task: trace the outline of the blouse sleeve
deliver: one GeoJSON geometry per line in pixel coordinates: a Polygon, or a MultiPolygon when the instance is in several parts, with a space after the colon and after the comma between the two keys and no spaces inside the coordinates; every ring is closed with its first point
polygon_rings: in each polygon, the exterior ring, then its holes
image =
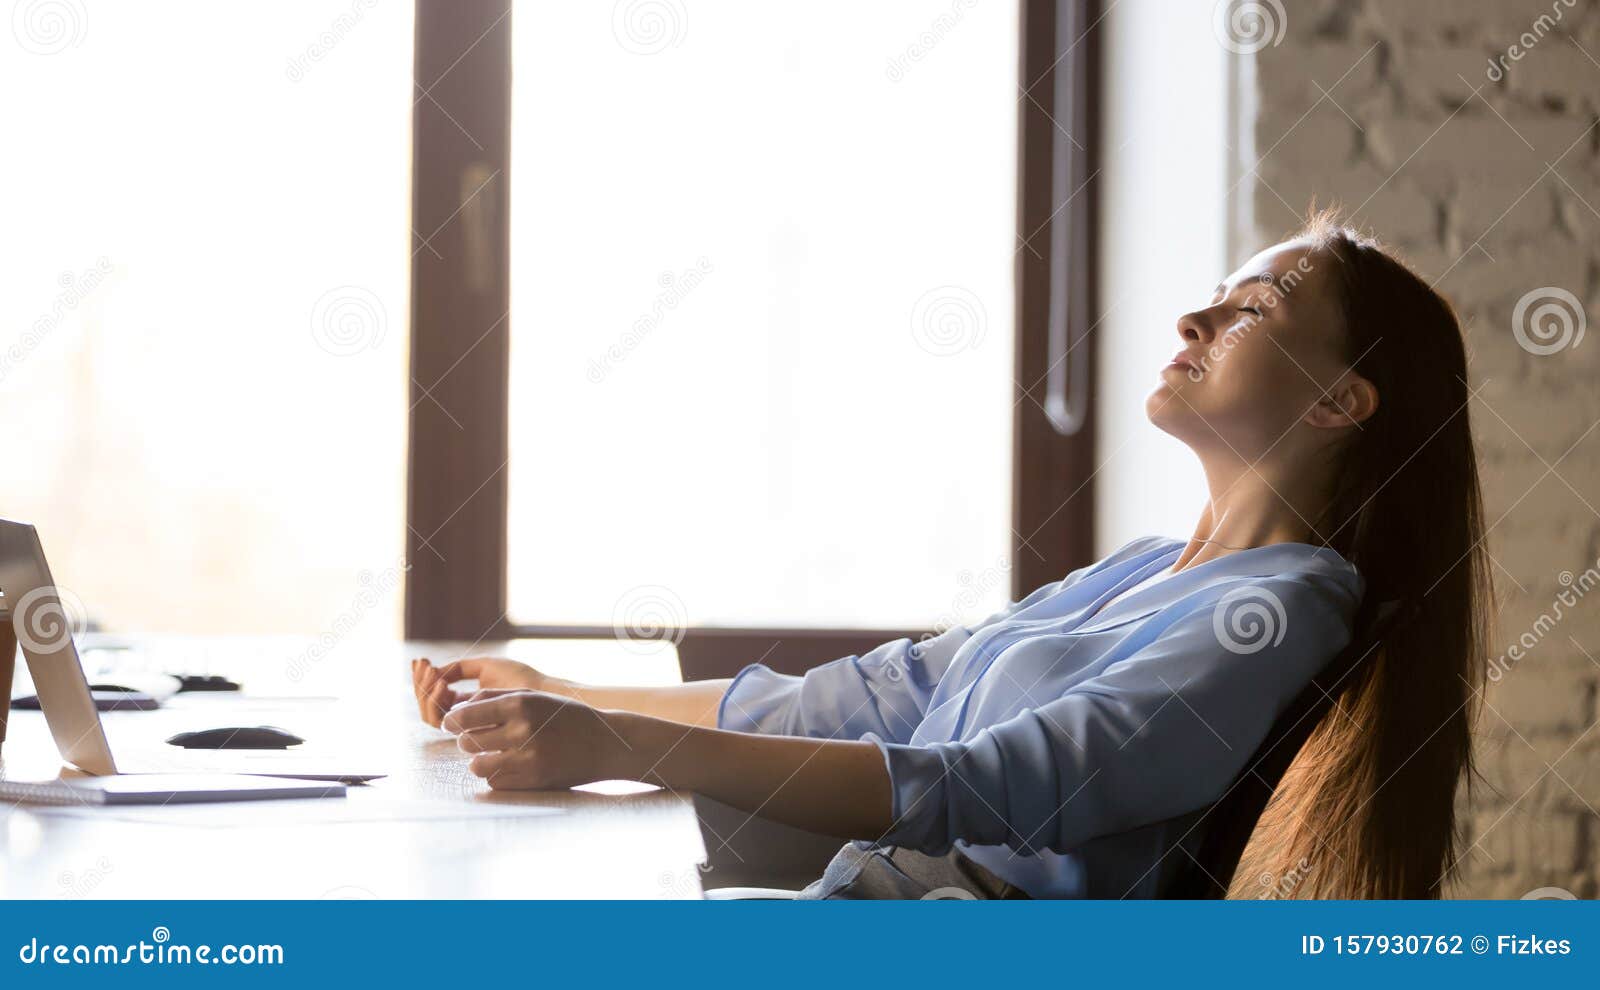
{"type": "MultiPolygon", "coordinates": [[[[1170,623],[1151,640],[1060,697],[980,732],[972,740],[913,747],[876,738],[890,772],[896,825],[882,841],[932,853],[944,852],[957,839],[979,845],[1007,845],[1025,854],[1044,849],[1065,853],[1095,837],[1129,830],[1196,810],[1218,799],[1263,740],[1277,716],[1320,669],[1348,642],[1355,604],[1347,591],[1284,577],[1211,598],[1170,623]],[[1284,606],[1265,637],[1240,639],[1234,617],[1240,594],[1284,606]]],[[[1015,644],[1012,649],[1060,650],[1050,636],[1015,644]]]]}
{"type": "Polygon", "coordinates": [[[1040,588],[975,625],[953,628],[920,643],[904,638],[886,643],[862,655],[844,657],[808,671],[804,676],[782,675],[758,663],[746,667],[736,676],[723,696],[718,713],[718,728],[766,734],[857,739],[868,734],[894,742],[907,742],[927,711],[929,698],[960,647],[975,633],[1061,591],[1094,569],[1087,567],[1040,588]]]}

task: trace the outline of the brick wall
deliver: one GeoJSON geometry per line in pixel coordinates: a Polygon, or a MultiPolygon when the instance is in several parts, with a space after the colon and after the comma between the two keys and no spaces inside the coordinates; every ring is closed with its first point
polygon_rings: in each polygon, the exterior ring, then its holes
{"type": "Polygon", "coordinates": [[[1250,126],[1260,163],[1239,186],[1255,219],[1252,243],[1270,243],[1296,224],[1310,199],[1338,201],[1405,254],[1455,302],[1468,332],[1476,397],[1472,409],[1485,475],[1489,544],[1503,601],[1479,734],[1482,785],[1464,803],[1473,848],[1454,896],[1518,897],[1541,887],[1560,887],[1584,899],[1600,896],[1600,734],[1594,730],[1600,669],[1600,502],[1600,330],[1590,326],[1600,287],[1600,3],[1557,0],[1281,0],[1254,4],[1268,20],[1264,33],[1227,35],[1255,64],[1258,114],[1250,126]],[[1598,338],[1575,345],[1580,329],[1598,338]]]}

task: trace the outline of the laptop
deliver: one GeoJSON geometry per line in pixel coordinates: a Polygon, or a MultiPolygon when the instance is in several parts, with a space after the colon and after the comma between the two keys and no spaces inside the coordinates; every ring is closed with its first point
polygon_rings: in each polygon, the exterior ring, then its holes
{"type": "MultiPolygon", "coordinates": [[[[228,773],[254,776],[359,783],[387,776],[382,768],[326,754],[273,750],[188,750],[170,746],[125,753],[121,760],[114,756],[74,642],[69,620],[60,600],[35,528],[30,524],[0,519],[0,593],[6,602],[39,704],[63,761],[91,775],[228,773]]],[[[207,723],[186,728],[204,729],[217,727],[207,723]]]]}

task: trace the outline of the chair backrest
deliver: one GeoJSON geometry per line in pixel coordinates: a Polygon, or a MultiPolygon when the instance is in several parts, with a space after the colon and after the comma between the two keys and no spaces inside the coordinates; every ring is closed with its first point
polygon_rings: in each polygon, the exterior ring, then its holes
{"type": "Polygon", "coordinates": [[[1195,826],[1199,836],[1198,850],[1189,855],[1175,848],[1166,854],[1182,859],[1167,875],[1159,896],[1177,899],[1224,899],[1245,848],[1270,799],[1291,763],[1328,712],[1351,674],[1377,647],[1398,616],[1398,602],[1379,604],[1371,618],[1358,623],[1358,634],[1305,688],[1273,724],[1262,744],[1252,755],[1224,795],[1205,812],[1195,826]]]}

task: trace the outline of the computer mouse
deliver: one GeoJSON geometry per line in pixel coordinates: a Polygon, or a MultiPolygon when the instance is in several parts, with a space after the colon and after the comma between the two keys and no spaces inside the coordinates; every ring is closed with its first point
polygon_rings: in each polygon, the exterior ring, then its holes
{"type": "Polygon", "coordinates": [[[223,727],[178,733],[166,740],[169,744],[189,749],[284,749],[303,743],[303,739],[283,729],[271,726],[255,726],[251,727],[223,727]]]}
{"type": "Polygon", "coordinates": [[[242,688],[240,684],[219,675],[201,675],[177,674],[180,683],[179,692],[219,692],[238,691],[242,688]]]}

